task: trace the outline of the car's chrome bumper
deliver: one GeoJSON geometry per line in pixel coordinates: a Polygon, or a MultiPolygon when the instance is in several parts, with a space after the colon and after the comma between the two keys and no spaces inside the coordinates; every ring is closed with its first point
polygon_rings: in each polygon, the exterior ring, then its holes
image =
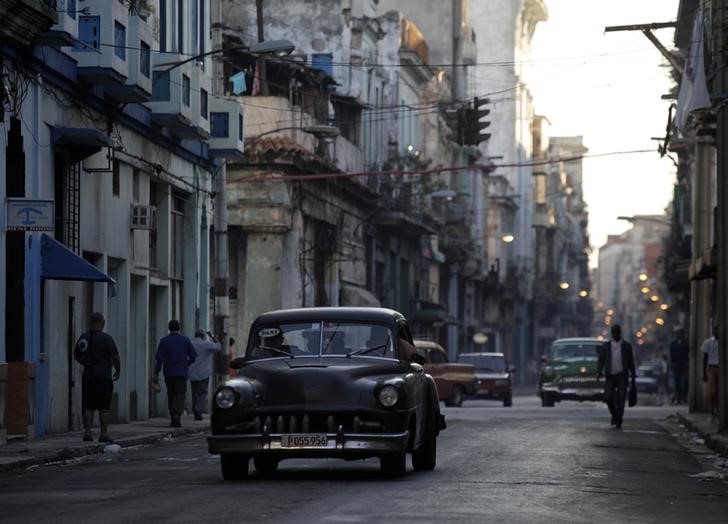
{"type": "Polygon", "coordinates": [[[288,453],[295,454],[310,452],[314,454],[329,453],[333,456],[346,453],[348,454],[360,452],[364,454],[396,452],[407,450],[410,436],[409,430],[402,433],[373,434],[369,433],[327,433],[327,446],[307,447],[282,447],[282,434],[245,434],[215,435],[207,437],[209,452],[213,454],[252,454],[272,451],[284,454],[288,453]]]}
{"type": "Polygon", "coordinates": [[[541,388],[541,394],[546,393],[560,397],[574,399],[597,399],[602,397],[604,393],[603,387],[595,388],[564,387],[560,387],[556,385],[543,384],[541,388]]]}

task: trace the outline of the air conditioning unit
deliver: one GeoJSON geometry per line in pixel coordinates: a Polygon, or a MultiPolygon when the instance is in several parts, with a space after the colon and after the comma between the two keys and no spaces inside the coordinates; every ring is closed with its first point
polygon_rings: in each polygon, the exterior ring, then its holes
{"type": "Polygon", "coordinates": [[[84,0],[84,13],[78,12],[78,37],[79,43],[71,49],[71,54],[77,62],[77,72],[79,77],[92,84],[109,85],[117,85],[124,84],[128,76],[129,34],[129,15],[127,7],[118,1],[98,0],[84,0]]]}
{"type": "Polygon", "coordinates": [[[209,111],[210,129],[211,137],[208,142],[210,155],[224,158],[240,157],[244,154],[243,113],[243,106],[238,98],[228,97],[215,97],[210,100],[209,111]]]}
{"type": "Polygon", "coordinates": [[[131,223],[130,225],[131,229],[154,230],[156,227],[156,206],[132,205],[131,212],[131,223]]]}

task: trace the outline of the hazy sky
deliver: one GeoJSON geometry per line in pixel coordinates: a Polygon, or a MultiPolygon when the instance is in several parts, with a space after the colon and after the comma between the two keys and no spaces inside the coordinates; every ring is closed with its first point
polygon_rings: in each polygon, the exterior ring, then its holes
{"type": "MultiPolygon", "coordinates": [[[[536,112],[550,119],[552,136],[582,135],[591,155],[630,150],[653,149],[655,153],[619,155],[584,160],[584,193],[589,209],[591,243],[595,250],[605,242],[608,234],[619,233],[630,227],[627,222],[618,220],[617,215],[661,214],[670,201],[675,177],[675,165],[666,157],[661,159],[656,151],[658,142],[650,138],[664,136],[670,102],[660,99],[673,85],[663,57],[640,31],[604,33],[605,26],[674,21],[677,13],[678,0],[613,0],[606,2],[587,0],[546,0],[550,20],[538,25],[534,36],[528,74],[536,112]]],[[[660,29],[654,33],[667,48],[672,48],[673,29],[660,29]]]]}

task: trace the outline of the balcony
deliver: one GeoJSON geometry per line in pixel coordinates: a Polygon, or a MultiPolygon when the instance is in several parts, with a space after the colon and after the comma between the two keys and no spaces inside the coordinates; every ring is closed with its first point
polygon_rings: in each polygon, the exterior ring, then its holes
{"type": "Polygon", "coordinates": [[[89,15],[82,15],[78,12],[78,31],[79,43],[72,48],[71,54],[78,64],[77,74],[81,80],[94,84],[110,86],[123,85],[127,80],[129,69],[127,58],[128,54],[128,36],[129,18],[127,9],[119,2],[110,2],[103,0],[86,0],[84,6],[88,9],[89,15]],[[114,45],[105,45],[110,43],[114,45]]]}
{"type": "Polygon", "coordinates": [[[156,63],[152,78],[152,96],[150,101],[144,104],[152,111],[152,120],[160,126],[176,129],[182,129],[192,127],[193,117],[191,77],[195,68],[191,63],[186,63],[172,69],[168,66],[160,66],[161,63],[169,64],[182,61],[187,58],[182,55],[167,54],[161,55],[155,55],[154,59],[156,63]]]}
{"type": "Polygon", "coordinates": [[[70,0],[57,0],[57,22],[48,30],[43,32],[35,39],[34,44],[47,45],[60,47],[65,46],[72,46],[78,40],[78,15],[76,8],[70,0]]]}
{"type": "Polygon", "coordinates": [[[130,16],[129,22],[128,47],[127,51],[128,63],[128,76],[124,86],[112,86],[106,90],[107,94],[119,102],[124,103],[140,103],[150,101],[152,94],[151,50],[158,47],[153,35],[151,26],[138,16],[130,16]]]}
{"type": "Polygon", "coordinates": [[[209,141],[209,151],[211,155],[224,158],[242,157],[244,153],[244,137],[243,128],[244,122],[242,105],[238,98],[218,97],[212,97],[209,102],[211,139],[209,141]]]}
{"type": "Polygon", "coordinates": [[[0,40],[10,39],[24,46],[30,46],[40,34],[48,30],[58,22],[58,14],[55,9],[56,2],[49,0],[0,0],[0,36],[0,40]]]}

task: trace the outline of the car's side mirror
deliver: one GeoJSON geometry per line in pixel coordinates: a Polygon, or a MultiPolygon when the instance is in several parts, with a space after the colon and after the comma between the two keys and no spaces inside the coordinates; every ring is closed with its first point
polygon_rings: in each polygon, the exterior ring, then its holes
{"type": "Polygon", "coordinates": [[[235,369],[240,369],[243,365],[245,361],[245,357],[235,357],[237,358],[232,359],[229,365],[230,368],[235,369]]]}
{"type": "Polygon", "coordinates": [[[425,365],[426,361],[425,357],[417,353],[414,353],[410,358],[410,362],[416,363],[420,365],[425,365]]]}

